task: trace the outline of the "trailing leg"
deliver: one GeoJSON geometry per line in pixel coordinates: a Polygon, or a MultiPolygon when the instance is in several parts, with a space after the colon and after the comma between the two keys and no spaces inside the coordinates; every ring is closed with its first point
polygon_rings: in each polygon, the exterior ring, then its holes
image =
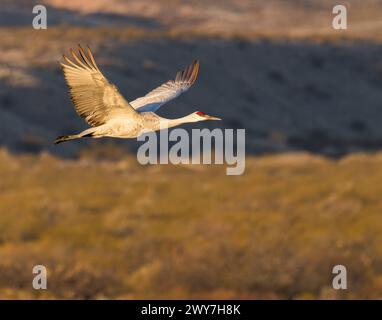
{"type": "Polygon", "coordinates": [[[67,141],[78,139],[86,137],[92,137],[94,132],[94,130],[92,127],[89,131],[89,129],[84,131],[79,134],[69,135],[64,135],[57,137],[55,141],[54,140],[54,144],[58,144],[67,141]]]}

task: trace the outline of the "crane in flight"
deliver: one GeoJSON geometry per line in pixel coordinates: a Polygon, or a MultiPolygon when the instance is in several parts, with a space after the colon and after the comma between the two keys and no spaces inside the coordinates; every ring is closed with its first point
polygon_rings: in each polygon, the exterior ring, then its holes
{"type": "Polygon", "coordinates": [[[56,144],[66,141],[87,137],[98,138],[104,137],[127,138],[135,138],[146,132],[155,131],[180,125],[186,123],[210,120],[222,120],[219,118],[210,116],[198,110],[184,117],[173,119],[168,119],[158,116],[155,112],[164,104],[174,99],[190,88],[197,78],[199,67],[199,61],[195,60],[185,69],[177,73],[175,79],[167,81],[144,96],[129,102],[123,97],[115,86],[107,80],[98,67],[89,46],[86,52],[79,44],[77,53],[70,48],[71,60],[64,54],[65,63],[61,62],[64,75],[69,88],[71,99],[77,112],[91,127],[77,134],[59,136],[55,141],[56,144]]]}

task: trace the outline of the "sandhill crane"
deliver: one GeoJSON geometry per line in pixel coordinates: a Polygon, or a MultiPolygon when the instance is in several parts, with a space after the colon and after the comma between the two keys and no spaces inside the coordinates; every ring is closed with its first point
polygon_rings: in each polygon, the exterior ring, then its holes
{"type": "Polygon", "coordinates": [[[174,80],[170,80],[143,96],[129,103],[119,92],[117,88],[107,80],[98,67],[89,46],[87,52],[79,45],[77,54],[70,48],[70,53],[73,59],[69,59],[64,53],[63,57],[66,63],[61,63],[65,78],[69,88],[71,98],[77,112],[92,127],[78,134],[60,136],[55,140],[55,144],[85,137],[99,138],[104,137],[127,138],[136,138],[144,132],[155,131],[180,125],[186,123],[210,120],[222,120],[219,118],[207,115],[203,112],[197,111],[177,119],[168,119],[161,117],[154,113],[158,109],[164,104],[178,96],[190,88],[197,78],[199,67],[199,61],[194,60],[190,66],[177,73],[174,80]]]}

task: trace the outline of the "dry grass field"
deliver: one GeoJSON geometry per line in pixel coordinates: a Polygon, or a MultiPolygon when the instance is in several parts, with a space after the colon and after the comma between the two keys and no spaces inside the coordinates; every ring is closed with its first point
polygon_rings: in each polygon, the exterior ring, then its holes
{"type": "Polygon", "coordinates": [[[124,156],[116,161],[97,161],[85,155],[75,161],[58,159],[47,154],[36,156],[13,156],[3,149],[0,154],[0,286],[1,298],[270,298],[291,298],[295,299],[318,298],[381,298],[382,294],[382,230],[381,209],[382,154],[360,154],[346,157],[341,160],[331,160],[306,154],[292,154],[248,158],[245,175],[236,177],[226,176],[223,166],[140,166],[132,156],[124,156]],[[331,289],[331,269],[336,263],[347,266],[349,289],[343,293],[331,289]],[[43,263],[48,269],[48,290],[39,292],[31,288],[32,266],[43,263]]]}

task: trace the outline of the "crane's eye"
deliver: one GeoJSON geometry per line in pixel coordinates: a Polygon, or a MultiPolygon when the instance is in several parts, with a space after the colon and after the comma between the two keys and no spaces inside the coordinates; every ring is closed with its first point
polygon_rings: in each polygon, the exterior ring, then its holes
{"type": "Polygon", "coordinates": [[[203,117],[204,115],[205,117],[205,113],[200,111],[197,111],[196,114],[203,117]]]}

